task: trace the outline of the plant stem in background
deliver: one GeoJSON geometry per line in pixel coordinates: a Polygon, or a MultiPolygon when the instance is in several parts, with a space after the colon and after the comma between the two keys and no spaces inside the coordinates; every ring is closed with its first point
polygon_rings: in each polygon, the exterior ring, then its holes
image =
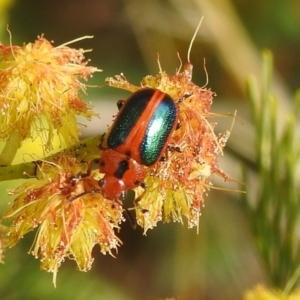
{"type": "Polygon", "coordinates": [[[266,50],[263,55],[263,86],[260,94],[257,83],[254,77],[248,80],[248,93],[251,101],[256,137],[256,152],[258,172],[258,190],[253,197],[249,196],[254,189],[248,184],[249,193],[246,198],[255,241],[265,266],[266,271],[274,288],[285,289],[286,295],[296,288],[299,277],[300,254],[299,249],[300,238],[297,229],[297,224],[299,220],[300,208],[299,181],[297,175],[297,165],[299,161],[299,148],[296,143],[296,122],[299,111],[299,97],[296,97],[292,111],[285,116],[285,126],[280,133],[278,129],[278,120],[279,112],[278,101],[271,91],[273,61],[272,54],[266,50]]]}

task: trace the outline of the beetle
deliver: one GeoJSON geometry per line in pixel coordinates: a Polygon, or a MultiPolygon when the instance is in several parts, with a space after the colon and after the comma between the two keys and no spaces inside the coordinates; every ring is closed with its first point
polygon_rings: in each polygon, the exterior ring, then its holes
{"type": "Polygon", "coordinates": [[[179,109],[177,104],[171,96],[155,88],[143,88],[131,94],[125,102],[119,102],[120,106],[120,110],[115,119],[107,136],[106,146],[103,150],[99,163],[99,167],[100,173],[104,173],[104,177],[98,181],[101,193],[108,199],[123,199],[127,190],[133,189],[139,186],[145,187],[144,181],[146,174],[145,166],[148,167],[153,165],[161,159],[165,152],[169,143],[170,139],[178,124],[179,109]]]}

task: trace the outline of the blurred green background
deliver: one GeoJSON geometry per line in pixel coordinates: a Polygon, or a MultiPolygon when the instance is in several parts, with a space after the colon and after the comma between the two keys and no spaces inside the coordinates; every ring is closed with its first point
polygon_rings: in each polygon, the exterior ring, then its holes
{"type": "MultiPolygon", "coordinates": [[[[245,80],[251,74],[256,76],[260,83],[261,73],[261,50],[268,47],[274,54],[276,71],[273,88],[279,97],[282,113],[289,108],[290,95],[299,87],[300,47],[300,2],[296,0],[277,1],[267,0],[192,0],[188,1],[180,0],[67,0],[63,1],[51,0],[14,0],[9,6],[7,1],[0,0],[1,42],[9,44],[9,36],[5,28],[7,23],[12,34],[13,44],[20,44],[34,41],[37,35],[42,34],[56,46],[84,35],[94,35],[94,39],[81,41],[71,46],[94,50],[85,56],[91,59],[91,64],[105,70],[95,75],[89,83],[104,87],[100,89],[89,89],[89,96],[84,96],[87,101],[92,101],[101,118],[88,123],[82,128],[83,136],[104,132],[116,111],[116,101],[127,97],[128,93],[103,86],[105,78],[123,72],[129,81],[138,85],[143,76],[158,74],[157,56],[159,52],[161,67],[170,74],[175,73],[180,64],[177,55],[185,62],[189,43],[201,16],[205,18],[192,50],[191,61],[194,66],[193,81],[200,86],[205,85],[204,57],[209,78],[208,87],[219,95],[213,100],[212,113],[232,113],[237,109],[239,118],[236,122],[224,156],[220,161],[221,168],[232,177],[242,180],[241,167],[253,172],[255,181],[254,136],[250,113],[250,104],[246,97],[245,80]]],[[[254,246],[244,204],[239,194],[225,191],[211,191],[206,199],[199,225],[199,234],[193,229],[187,229],[185,224],[161,224],[143,236],[141,229],[133,230],[128,222],[123,224],[120,236],[123,244],[115,258],[101,255],[98,248],[93,249],[95,260],[91,271],[87,273],[78,272],[73,261],[66,261],[58,272],[57,289],[52,288],[52,275],[39,270],[39,262],[27,254],[34,235],[28,236],[15,248],[5,252],[5,265],[0,265],[0,299],[146,299],[197,299],[218,300],[241,299],[244,292],[259,283],[267,284],[268,280],[254,246]]],[[[232,119],[218,119],[217,131],[222,132],[229,129],[232,119]]],[[[215,185],[230,188],[245,188],[223,182],[214,176],[215,185]]],[[[1,205],[3,211],[7,206],[7,198],[3,191],[1,205]]],[[[13,187],[14,181],[2,184],[2,190],[13,187]]],[[[251,194],[255,192],[256,184],[246,187],[251,194]]]]}

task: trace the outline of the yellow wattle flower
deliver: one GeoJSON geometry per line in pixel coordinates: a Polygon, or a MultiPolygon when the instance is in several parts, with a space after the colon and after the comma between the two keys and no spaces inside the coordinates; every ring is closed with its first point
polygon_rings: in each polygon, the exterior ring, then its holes
{"type": "Polygon", "coordinates": [[[114,254],[121,242],[114,231],[119,229],[119,224],[124,221],[122,204],[117,201],[106,200],[100,193],[90,192],[98,189],[97,172],[87,175],[77,175],[84,171],[82,163],[73,158],[66,155],[57,155],[50,162],[44,161],[39,164],[39,179],[21,185],[9,193],[16,196],[13,206],[5,212],[2,221],[4,223],[11,222],[6,231],[6,247],[13,247],[24,235],[33,230],[37,229],[36,236],[30,252],[41,261],[41,268],[54,274],[53,280],[55,285],[56,275],[59,267],[66,258],[70,258],[76,261],[79,270],[86,271],[90,269],[93,261],[92,252],[93,247],[98,244],[102,253],[114,254]]]}
{"type": "MultiPolygon", "coordinates": [[[[78,140],[79,133],[76,118],[79,114],[89,119],[95,114],[88,105],[80,99],[79,92],[85,92],[86,86],[80,79],[86,80],[91,74],[99,70],[94,67],[88,67],[84,57],[84,49],[71,49],[65,45],[55,47],[41,35],[34,43],[29,43],[22,46],[4,45],[0,43],[0,140],[9,143],[2,153],[5,157],[7,149],[11,151],[21,145],[22,141],[28,138],[35,140],[38,136],[45,151],[51,150],[54,136],[58,135],[68,147],[78,140]]],[[[1,164],[10,164],[9,159],[0,157],[1,164]]]]}

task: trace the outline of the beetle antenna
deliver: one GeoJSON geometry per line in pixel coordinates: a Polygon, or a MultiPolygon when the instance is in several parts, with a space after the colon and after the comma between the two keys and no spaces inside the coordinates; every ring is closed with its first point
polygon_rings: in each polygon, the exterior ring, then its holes
{"type": "Polygon", "coordinates": [[[132,228],[135,230],[137,229],[137,223],[136,221],[130,212],[128,208],[124,207],[123,210],[124,208],[124,212],[126,215],[127,219],[129,222],[132,228]]]}

